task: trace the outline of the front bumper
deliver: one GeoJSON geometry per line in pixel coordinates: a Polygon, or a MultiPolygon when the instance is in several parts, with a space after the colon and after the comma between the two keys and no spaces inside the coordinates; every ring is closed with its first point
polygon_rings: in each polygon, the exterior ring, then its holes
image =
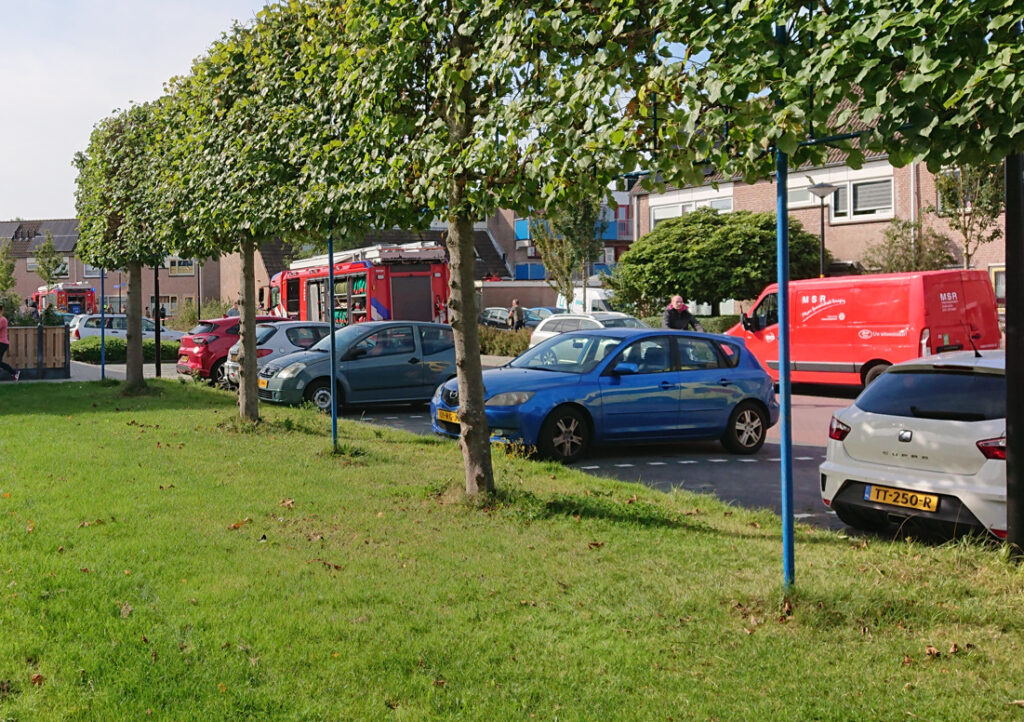
{"type": "MultiPolygon", "coordinates": [[[[489,438],[492,443],[511,444],[519,444],[530,447],[535,446],[539,432],[539,424],[531,423],[530,417],[522,412],[523,407],[485,407],[485,415],[489,431],[489,438]]],[[[451,438],[459,438],[461,431],[460,424],[440,420],[438,416],[439,409],[456,415],[459,410],[441,402],[431,401],[430,409],[432,430],[437,434],[451,438]]]]}
{"type": "Polygon", "coordinates": [[[257,395],[260,400],[278,404],[299,405],[304,401],[305,380],[300,377],[296,378],[282,379],[275,377],[266,378],[259,376],[257,382],[257,395]]]}

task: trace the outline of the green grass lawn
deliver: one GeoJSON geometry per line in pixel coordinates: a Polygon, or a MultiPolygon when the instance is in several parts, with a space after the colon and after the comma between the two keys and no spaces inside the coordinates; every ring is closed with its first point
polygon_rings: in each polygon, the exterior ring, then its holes
{"type": "Polygon", "coordinates": [[[77,383],[0,385],[0,720],[321,720],[704,720],[1020,719],[1024,692],[1024,575],[996,547],[971,542],[939,547],[907,542],[866,541],[800,526],[797,533],[797,588],[786,604],[781,594],[780,523],[771,513],[740,510],[692,493],[661,493],[495,452],[498,497],[478,506],[461,499],[462,461],[455,443],[341,421],[342,455],[329,454],[329,420],[308,410],[263,407],[264,422],[256,429],[237,422],[234,396],[204,386],[164,381],[146,396],[124,397],[116,386],[77,383]]]}

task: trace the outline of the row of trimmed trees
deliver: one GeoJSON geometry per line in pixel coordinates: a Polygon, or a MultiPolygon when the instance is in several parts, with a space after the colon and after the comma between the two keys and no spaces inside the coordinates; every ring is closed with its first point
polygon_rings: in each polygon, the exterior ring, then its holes
{"type": "MultiPolygon", "coordinates": [[[[786,1],[740,4],[727,0],[681,3],[651,0],[536,0],[527,5],[509,0],[360,0],[295,0],[265,8],[249,25],[236,25],[196,61],[189,75],[171,80],[161,100],[120,112],[96,125],[88,149],[76,158],[83,258],[94,265],[129,269],[129,338],[139,347],[139,271],[171,252],[200,257],[239,252],[243,266],[241,415],[256,420],[253,256],[259,245],[272,236],[317,243],[329,236],[356,243],[369,228],[421,228],[437,217],[447,221],[451,271],[451,322],[455,332],[467,493],[493,490],[475,309],[473,223],[504,207],[525,214],[601,196],[618,173],[648,167],[650,184],[703,182],[708,166],[750,181],[772,174],[774,149],[790,153],[792,164],[823,162],[825,147],[802,144],[808,135],[868,127],[857,143],[839,138],[855,166],[867,148],[886,150],[896,165],[924,159],[930,166],[997,158],[1024,145],[1021,117],[1021,46],[1005,2],[941,3],[907,0],[881,17],[872,3],[858,0],[808,12],[806,3],[786,1]]],[[[141,366],[129,363],[129,384],[141,384],[141,366]]]]}

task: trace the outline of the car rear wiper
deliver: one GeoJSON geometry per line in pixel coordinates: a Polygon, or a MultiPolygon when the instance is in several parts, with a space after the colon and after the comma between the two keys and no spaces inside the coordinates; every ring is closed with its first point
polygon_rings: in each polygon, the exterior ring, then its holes
{"type": "Polygon", "coordinates": [[[985,415],[977,412],[969,412],[935,409],[922,409],[913,405],[909,407],[911,412],[916,418],[924,418],[944,420],[973,421],[980,421],[985,420],[985,415]]]}

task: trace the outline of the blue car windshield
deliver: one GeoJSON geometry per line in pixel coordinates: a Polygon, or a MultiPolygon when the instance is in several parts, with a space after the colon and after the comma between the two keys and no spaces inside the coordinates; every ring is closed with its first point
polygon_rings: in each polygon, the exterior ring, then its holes
{"type": "MultiPolygon", "coordinates": [[[[366,333],[367,329],[360,324],[357,324],[343,327],[337,330],[334,335],[336,352],[342,353],[351,343],[366,333]]],[[[309,349],[313,351],[321,351],[330,353],[330,336],[326,335],[309,349]]]]}
{"type": "Polygon", "coordinates": [[[596,334],[567,334],[552,337],[525,352],[510,363],[510,367],[580,374],[589,373],[623,342],[623,338],[596,334]]]}

